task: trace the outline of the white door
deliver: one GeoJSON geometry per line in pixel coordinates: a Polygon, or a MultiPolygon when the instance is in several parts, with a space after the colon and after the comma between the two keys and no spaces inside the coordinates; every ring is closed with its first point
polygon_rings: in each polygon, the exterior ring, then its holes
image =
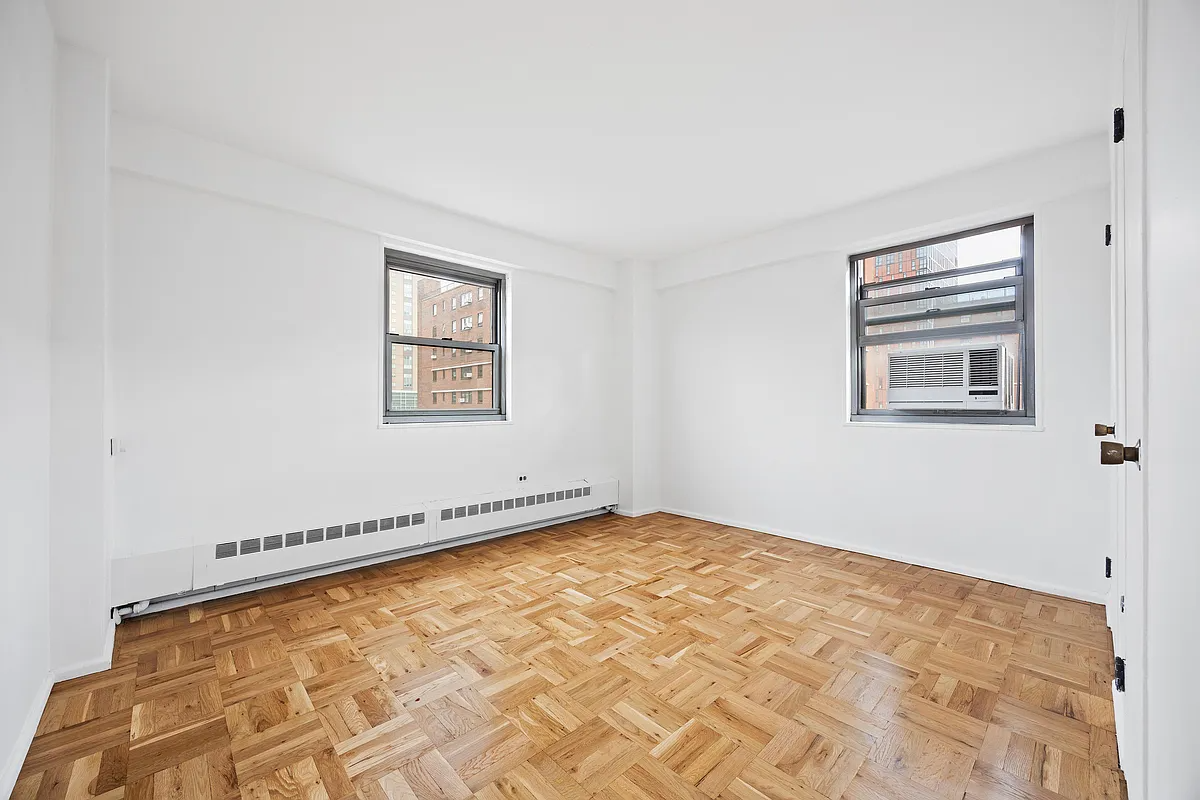
{"type": "MultiPolygon", "coordinates": [[[[1116,42],[1116,72],[1114,106],[1124,110],[1124,139],[1111,145],[1112,188],[1113,388],[1116,433],[1109,438],[1131,446],[1146,437],[1146,335],[1144,249],[1144,153],[1142,99],[1144,0],[1119,0],[1116,42]]],[[[1116,540],[1113,577],[1108,607],[1116,654],[1125,661],[1125,692],[1114,692],[1121,765],[1125,773],[1131,800],[1145,800],[1145,572],[1146,566],[1144,493],[1147,455],[1146,441],[1141,441],[1140,463],[1097,467],[1116,471],[1116,540]]]]}

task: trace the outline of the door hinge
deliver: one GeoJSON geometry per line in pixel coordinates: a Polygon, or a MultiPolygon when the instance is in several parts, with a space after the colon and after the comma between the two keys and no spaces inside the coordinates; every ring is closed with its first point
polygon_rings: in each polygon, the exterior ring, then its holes
{"type": "Polygon", "coordinates": [[[1111,557],[1105,557],[1105,578],[1112,578],[1112,561],[1111,557]]]}
{"type": "Polygon", "coordinates": [[[1121,613],[1125,613],[1125,596],[1121,594],[1119,604],[1121,613]]]}
{"type": "Polygon", "coordinates": [[[1119,143],[1124,140],[1125,130],[1124,108],[1115,108],[1113,115],[1113,139],[1114,143],[1119,143]]]}
{"type": "Polygon", "coordinates": [[[1111,224],[1105,224],[1105,234],[1104,238],[1105,246],[1111,246],[1112,240],[1112,228],[1111,224]]]}
{"type": "Polygon", "coordinates": [[[1125,662],[1123,658],[1118,656],[1114,660],[1114,685],[1115,691],[1121,692],[1125,692],[1125,662]]]}

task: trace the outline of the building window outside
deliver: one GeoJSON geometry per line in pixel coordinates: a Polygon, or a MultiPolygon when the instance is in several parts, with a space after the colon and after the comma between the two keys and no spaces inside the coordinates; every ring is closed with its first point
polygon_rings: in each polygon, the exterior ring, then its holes
{"type": "Polygon", "coordinates": [[[1033,218],[1025,218],[878,252],[851,256],[849,262],[853,301],[851,315],[851,418],[857,421],[917,422],[952,422],[976,424],[1032,424],[1035,420],[1033,302],[1033,218]],[[899,254],[901,267],[909,261],[914,271],[887,269],[881,277],[877,264],[895,262],[899,254]]]}
{"type": "Polygon", "coordinates": [[[503,368],[503,320],[500,308],[506,279],[500,274],[389,249],[385,250],[387,303],[385,333],[389,355],[384,364],[386,384],[384,422],[504,419],[505,413],[503,386],[499,381],[500,372],[486,373],[484,367],[503,368]],[[460,349],[466,365],[450,369],[449,380],[458,381],[459,389],[450,393],[449,403],[462,410],[442,409],[447,402],[444,392],[430,390],[427,385],[447,379],[435,368],[437,356],[457,358],[460,349]],[[475,305],[474,313],[442,323],[433,318],[450,309],[475,305]],[[414,335],[413,331],[430,331],[428,340],[414,335]]]}

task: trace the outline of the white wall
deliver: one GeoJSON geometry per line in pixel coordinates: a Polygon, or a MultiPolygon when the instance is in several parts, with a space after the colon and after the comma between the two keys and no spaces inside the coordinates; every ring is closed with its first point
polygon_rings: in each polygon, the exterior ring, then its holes
{"type": "Polygon", "coordinates": [[[617,310],[613,334],[618,356],[618,376],[611,393],[618,415],[621,467],[621,495],[618,512],[634,516],[655,511],[661,503],[660,491],[659,348],[659,294],[654,287],[654,270],[650,263],[631,261],[617,265],[617,310]]]}
{"type": "Polygon", "coordinates": [[[0,751],[6,764],[0,778],[0,796],[9,794],[20,765],[48,687],[49,669],[48,614],[48,545],[50,345],[49,334],[53,164],[55,45],[51,25],[40,0],[0,0],[0,443],[0,607],[21,611],[5,615],[5,640],[10,644],[0,663],[0,751]]]}
{"type": "MultiPolygon", "coordinates": [[[[121,172],[112,181],[111,354],[116,435],[125,451],[116,458],[116,554],[124,556],[382,515],[405,503],[510,486],[523,474],[535,481],[617,475],[616,412],[609,401],[615,366],[611,332],[616,302],[611,288],[530,270],[514,269],[511,278],[510,423],[379,428],[378,409],[383,278],[381,239],[365,230],[121,172]]],[[[405,219],[389,222],[390,233],[406,235],[405,219]]],[[[463,250],[451,237],[436,244],[463,250]]]]}
{"type": "Polygon", "coordinates": [[[108,570],[96,568],[109,562],[109,512],[111,465],[106,427],[106,288],[109,168],[108,161],[108,73],[106,60],[68,44],[60,44],[57,64],[56,165],[51,327],[53,354],[51,393],[50,598],[51,662],[59,679],[107,667],[110,636],[108,570]]]}
{"type": "MultiPolygon", "coordinates": [[[[911,205],[938,196],[934,185],[843,213],[827,224],[846,238],[840,248],[675,286],[662,292],[662,471],[664,508],[688,514],[1093,600],[1104,597],[1103,559],[1112,540],[1107,494],[1112,478],[1097,465],[1091,424],[1108,418],[1110,403],[1108,257],[1102,242],[1109,204],[1104,188],[1077,189],[1075,194],[1060,198],[1062,186],[1043,194],[1053,196],[989,213],[969,203],[954,205],[954,213],[994,222],[1016,213],[1035,213],[1039,429],[901,427],[847,423],[847,255],[866,243],[898,243],[906,239],[875,211],[889,207],[904,209],[904,225],[922,224],[950,232],[956,228],[931,216],[922,220],[911,205]],[[913,495],[921,488],[931,492],[925,504],[913,495]]],[[[1088,183],[1104,183],[1106,151],[1088,142],[1082,154],[1088,183]]],[[[1037,171],[1040,156],[993,174],[1037,171]]],[[[671,280],[688,273],[689,264],[671,266],[671,280]]],[[[751,242],[746,257],[759,257],[762,243],[751,242]]],[[[724,268],[736,267],[737,255],[730,250],[724,268]]],[[[928,202],[929,215],[945,210],[928,202]]],[[[975,193],[985,202],[986,185],[975,193]]]]}
{"type": "Polygon", "coordinates": [[[1148,798],[1191,798],[1200,796],[1200,759],[1195,758],[1195,722],[1200,712],[1195,676],[1200,657],[1196,613],[1200,606],[1200,583],[1196,576],[1200,553],[1196,506],[1196,454],[1200,446],[1194,398],[1200,397],[1200,376],[1192,366],[1200,336],[1200,321],[1195,300],[1200,291],[1200,153],[1195,132],[1200,128],[1200,53],[1194,44],[1200,35],[1200,7],[1192,0],[1149,0],[1147,7],[1145,94],[1146,104],[1146,239],[1148,347],[1148,428],[1145,435],[1148,565],[1147,640],[1148,798]]]}

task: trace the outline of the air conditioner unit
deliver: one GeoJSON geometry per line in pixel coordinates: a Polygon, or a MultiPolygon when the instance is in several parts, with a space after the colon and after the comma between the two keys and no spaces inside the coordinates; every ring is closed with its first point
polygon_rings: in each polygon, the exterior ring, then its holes
{"type": "Polygon", "coordinates": [[[1003,410],[1013,408],[1013,358],[1007,354],[1004,344],[988,344],[938,348],[918,348],[888,352],[888,369],[887,408],[899,410],[940,410],[951,409],[982,410],[1003,410]]]}

